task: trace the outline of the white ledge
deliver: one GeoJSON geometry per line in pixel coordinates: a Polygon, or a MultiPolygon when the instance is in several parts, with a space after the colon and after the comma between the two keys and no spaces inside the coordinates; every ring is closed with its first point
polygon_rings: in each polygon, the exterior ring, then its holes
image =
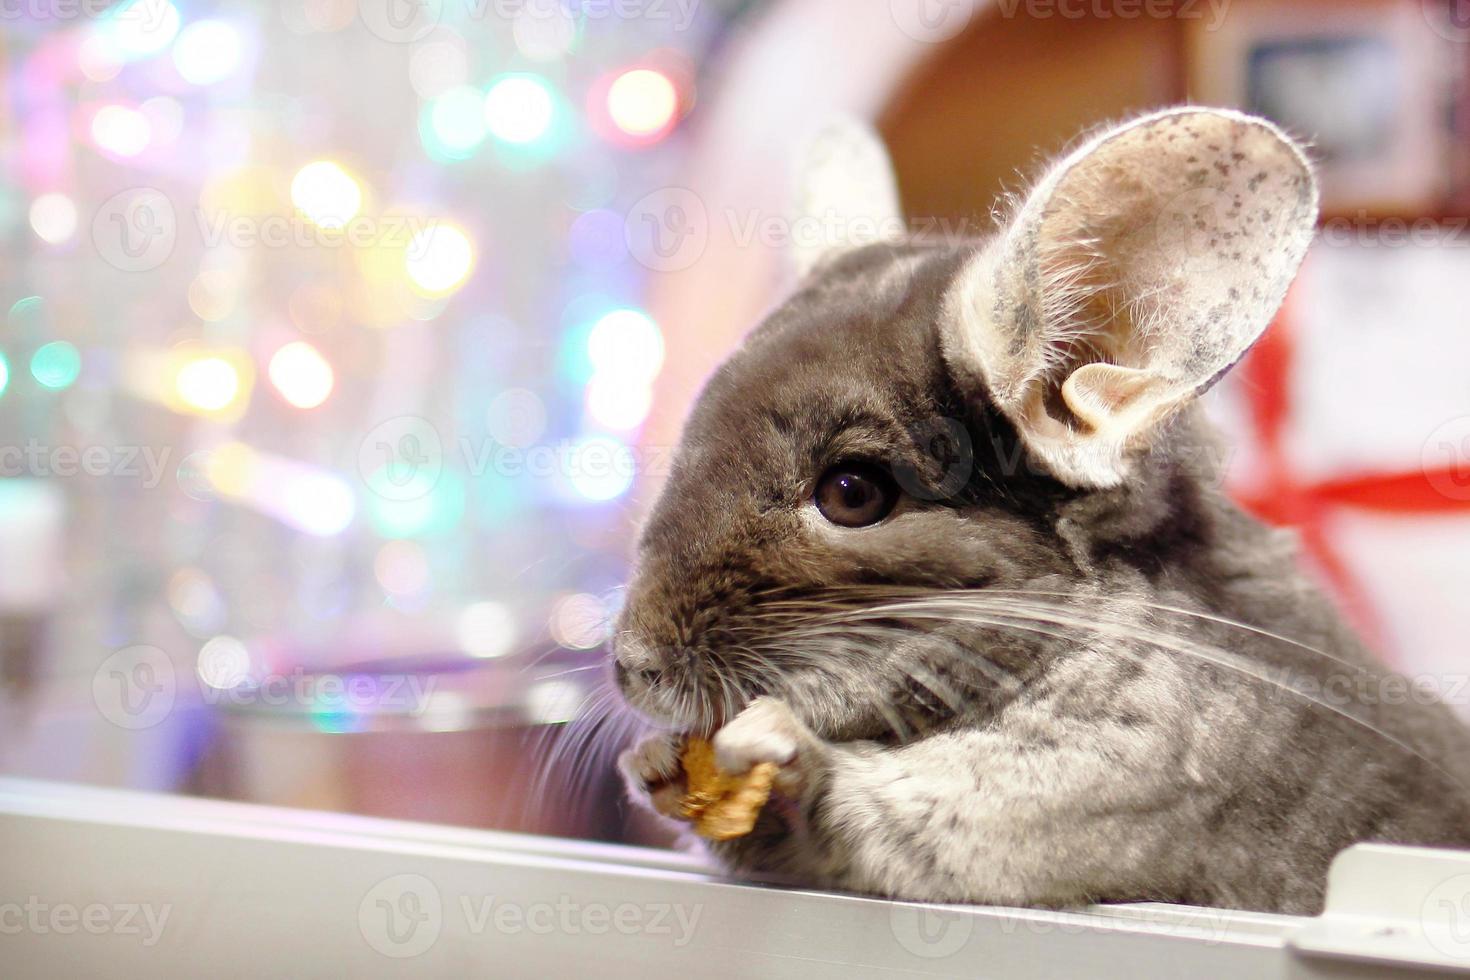
{"type": "Polygon", "coordinates": [[[0,961],[6,978],[81,975],[172,977],[259,975],[302,977],[380,976],[615,977],[858,976],[1256,978],[1379,976],[1394,963],[1396,976],[1441,975],[1444,968],[1470,967],[1470,854],[1374,846],[1350,849],[1333,868],[1327,915],[1313,919],[1155,905],[1113,906],[1066,912],[978,907],[933,907],[738,883],[722,879],[694,857],[660,851],[15,779],[0,779],[0,961]]]}

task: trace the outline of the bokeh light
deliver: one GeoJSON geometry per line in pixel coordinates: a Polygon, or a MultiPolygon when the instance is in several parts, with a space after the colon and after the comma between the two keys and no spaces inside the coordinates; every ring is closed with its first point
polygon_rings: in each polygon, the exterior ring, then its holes
{"type": "Polygon", "coordinates": [[[664,345],[662,335],[656,323],[645,312],[626,308],[610,312],[597,321],[588,336],[588,355],[594,369],[598,374],[622,381],[649,381],[659,373],[664,359],[664,345]]]}
{"type": "Polygon", "coordinates": [[[151,135],[151,126],[147,117],[136,109],[119,105],[108,105],[101,108],[93,117],[90,129],[92,137],[99,148],[121,157],[134,157],[149,146],[151,135]]]}
{"type": "Polygon", "coordinates": [[[426,146],[437,159],[466,159],[485,140],[487,133],[484,97],[475,89],[465,85],[447,91],[432,99],[426,107],[428,130],[425,134],[426,146]]]}
{"type": "Polygon", "coordinates": [[[436,536],[452,532],[459,524],[464,514],[466,491],[463,479],[451,471],[436,473],[428,467],[416,467],[405,480],[389,481],[382,471],[371,475],[367,481],[369,487],[393,486],[393,495],[385,496],[375,492],[368,496],[368,514],[374,530],[385,539],[436,536]]]}
{"type": "Polygon", "coordinates": [[[0,353],[0,395],[2,397],[8,387],[10,376],[10,369],[8,360],[2,351],[0,353]]]}
{"type": "Polygon", "coordinates": [[[207,19],[190,24],[179,35],[172,52],[173,61],[181,77],[192,85],[203,86],[213,84],[228,78],[240,68],[244,57],[245,45],[239,29],[227,21],[207,19]]]}
{"type": "Polygon", "coordinates": [[[77,230],[78,216],[75,204],[69,196],[59,192],[49,192],[36,197],[29,210],[29,221],[33,230],[42,240],[54,245],[63,243],[71,239],[77,230]]]}
{"type": "Polygon", "coordinates": [[[645,384],[630,383],[621,378],[596,376],[586,389],[586,407],[588,414],[597,424],[614,431],[631,431],[641,426],[648,416],[652,403],[652,390],[645,384]]]}
{"type": "Polygon", "coordinates": [[[281,396],[291,405],[304,409],[315,408],[327,400],[334,386],[334,372],[327,360],[310,344],[303,341],[295,341],[282,346],[271,358],[268,368],[268,377],[281,396]]]}
{"type": "Polygon", "coordinates": [[[186,405],[204,412],[217,412],[229,407],[240,393],[240,378],[234,366],[226,359],[216,356],[206,356],[189,361],[179,370],[175,382],[177,394],[186,405]]]}
{"type": "Polygon", "coordinates": [[[454,225],[443,222],[434,222],[432,226],[417,233],[411,240],[404,257],[406,271],[415,288],[426,296],[444,296],[457,290],[465,281],[473,269],[475,258],[474,246],[466,233],[454,225]]]}
{"type": "Polygon", "coordinates": [[[516,621],[511,609],[499,602],[481,601],[466,607],[459,615],[456,625],[456,636],[461,649],[470,656],[488,659],[502,657],[512,652],[516,641],[516,621]]]}
{"type": "Polygon", "coordinates": [[[77,380],[81,369],[81,357],[76,347],[65,341],[53,341],[42,346],[33,354],[30,365],[31,375],[44,387],[56,390],[67,388],[77,380]]]}
{"type": "Polygon", "coordinates": [[[615,79],[608,90],[607,107],[610,119],[617,128],[627,135],[643,141],[654,141],[672,129],[678,115],[679,97],[676,86],[666,75],[653,69],[641,68],[625,72],[615,79]]]}
{"type": "Polygon", "coordinates": [[[581,650],[598,647],[606,640],[610,628],[609,611],[605,603],[598,597],[587,593],[579,593],[559,598],[553,606],[548,625],[552,639],[563,647],[581,650]]]}
{"type": "Polygon", "coordinates": [[[358,213],[362,203],[362,192],[358,182],[337,163],[327,160],[319,160],[302,167],[295,176],[291,185],[291,200],[295,207],[315,224],[324,229],[340,230],[358,213]]]}
{"type": "Polygon", "coordinates": [[[530,74],[511,74],[502,77],[491,86],[485,97],[483,108],[485,119],[491,133],[500,141],[514,145],[530,144],[547,135],[554,121],[556,110],[555,98],[547,82],[538,76],[530,74]]]}
{"type": "Polygon", "coordinates": [[[115,6],[99,24],[107,45],[123,59],[130,60],[145,58],[160,51],[168,45],[179,31],[180,17],[178,9],[168,0],[131,0],[115,6]]]}
{"type": "Polygon", "coordinates": [[[566,478],[574,492],[583,499],[595,503],[609,502],[625,494],[631,487],[636,476],[636,466],[632,450],[619,440],[604,436],[589,436],[576,441],[568,458],[566,478]]]}
{"type": "Polygon", "coordinates": [[[218,690],[228,690],[239,686],[251,677],[251,657],[244,643],[232,636],[220,635],[214,637],[204,644],[197,655],[196,672],[201,682],[211,688],[218,690]]]}
{"type": "Polygon", "coordinates": [[[386,592],[400,596],[417,596],[427,591],[431,580],[429,563],[423,547],[415,541],[397,540],[385,543],[379,550],[374,562],[375,577],[386,592]]]}
{"type": "Polygon", "coordinates": [[[356,511],[356,498],[350,484],[337,475],[319,467],[258,451],[242,443],[227,443],[213,451],[205,460],[205,477],[219,495],[247,506],[306,533],[321,537],[338,535],[350,526],[356,511]]]}

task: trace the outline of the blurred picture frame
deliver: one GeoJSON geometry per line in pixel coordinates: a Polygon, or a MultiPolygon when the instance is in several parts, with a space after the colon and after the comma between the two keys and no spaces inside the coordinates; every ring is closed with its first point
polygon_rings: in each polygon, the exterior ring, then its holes
{"type": "Polygon", "coordinates": [[[1219,25],[1191,24],[1186,32],[1186,67],[1189,99],[1200,103],[1230,105],[1268,117],[1312,143],[1320,168],[1325,215],[1412,216],[1441,213],[1451,195],[1457,148],[1453,121],[1463,47],[1433,28],[1427,5],[1407,0],[1291,0],[1238,0],[1219,25]]]}

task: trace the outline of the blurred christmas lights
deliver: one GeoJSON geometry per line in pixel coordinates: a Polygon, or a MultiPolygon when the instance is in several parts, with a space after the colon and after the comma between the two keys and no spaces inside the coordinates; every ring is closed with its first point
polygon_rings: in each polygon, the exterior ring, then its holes
{"type": "Polygon", "coordinates": [[[245,45],[239,30],[230,22],[219,20],[202,20],[191,24],[180,33],[174,45],[172,55],[175,66],[183,80],[199,87],[214,84],[229,77],[239,69],[244,57],[245,45]]]}
{"type": "Polygon", "coordinates": [[[603,316],[593,327],[587,342],[589,360],[597,374],[628,381],[649,381],[657,375],[663,365],[664,349],[662,335],[656,323],[644,312],[633,309],[617,309],[603,316]]]}
{"type": "Polygon", "coordinates": [[[205,473],[210,484],[220,496],[248,507],[307,533],[324,537],[339,534],[350,525],[355,514],[356,502],[352,488],[344,479],[318,467],[258,451],[241,443],[229,443],[213,451],[207,459],[205,473]]]}
{"type": "Polygon", "coordinates": [[[474,247],[466,233],[453,225],[436,221],[432,226],[415,234],[408,246],[404,259],[406,272],[412,283],[421,294],[432,297],[445,296],[457,290],[469,276],[475,261],[474,247]]]}
{"type": "Polygon", "coordinates": [[[516,623],[512,611],[502,603],[482,600],[467,607],[458,616],[456,627],[457,640],[464,652],[474,657],[488,659],[501,657],[513,652],[516,639],[516,623]]]}
{"type": "Polygon", "coordinates": [[[679,103],[677,88],[669,77],[653,69],[641,68],[624,72],[613,81],[608,91],[607,104],[609,116],[614,125],[625,134],[641,141],[655,141],[667,133],[676,122],[679,103]]]}
{"type": "Polygon", "coordinates": [[[98,110],[93,117],[90,130],[93,139],[99,148],[121,157],[135,157],[148,147],[151,135],[151,126],[148,119],[138,110],[120,105],[107,105],[98,110]]]}
{"type": "Polygon", "coordinates": [[[429,101],[425,108],[427,131],[422,133],[426,148],[435,159],[467,159],[486,138],[487,126],[483,96],[474,88],[462,86],[444,92],[429,101]]]}
{"type": "Polygon", "coordinates": [[[319,160],[302,167],[295,176],[291,185],[291,199],[296,208],[317,226],[329,230],[340,230],[358,213],[362,203],[362,192],[358,182],[338,164],[327,160],[319,160]]]}
{"type": "Polygon", "coordinates": [[[249,680],[252,666],[250,654],[244,643],[232,636],[218,635],[206,642],[198,653],[196,661],[196,672],[201,682],[214,690],[227,690],[235,688],[249,680]]]}
{"type": "Polygon", "coordinates": [[[222,411],[234,403],[241,391],[240,377],[235,367],[227,359],[217,356],[206,356],[189,361],[182,366],[175,377],[175,391],[185,405],[204,413],[214,413],[222,411]]]}
{"type": "Polygon", "coordinates": [[[10,372],[9,363],[3,352],[0,352],[0,395],[4,394],[9,384],[10,372]]]}
{"type": "Polygon", "coordinates": [[[33,230],[42,240],[54,245],[69,241],[76,232],[78,219],[77,208],[69,196],[58,192],[49,192],[36,197],[29,210],[29,221],[33,230]]]}
{"type": "Polygon", "coordinates": [[[67,388],[75,382],[80,374],[81,360],[78,350],[70,343],[63,341],[53,341],[42,346],[33,354],[30,364],[30,372],[37,382],[46,388],[59,390],[67,388]]]}
{"type": "Polygon", "coordinates": [[[531,74],[518,73],[503,76],[491,86],[484,99],[484,115],[491,134],[504,143],[521,145],[533,143],[547,135],[553,125],[556,109],[555,99],[548,84],[541,77],[531,74]]]}
{"type": "Polygon", "coordinates": [[[268,375],[273,385],[286,401],[297,408],[308,409],[314,408],[326,401],[334,386],[334,372],[327,360],[309,343],[298,341],[283,345],[271,358],[268,368],[268,375]]]}
{"type": "Polygon", "coordinates": [[[106,45],[122,60],[142,59],[161,51],[172,41],[179,30],[181,18],[178,9],[168,0],[131,0],[114,6],[99,23],[100,35],[106,45]]]}

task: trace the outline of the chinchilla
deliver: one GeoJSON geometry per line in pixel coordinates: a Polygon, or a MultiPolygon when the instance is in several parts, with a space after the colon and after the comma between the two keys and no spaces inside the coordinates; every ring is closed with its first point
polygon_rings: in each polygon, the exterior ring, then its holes
{"type": "Polygon", "coordinates": [[[1470,843],[1470,736],[1433,693],[1378,664],[1298,568],[1294,538],[1246,516],[1220,490],[1221,454],[1194,401],[1254,344],[1278,309],[1311,240],[1318,209],[1317,183],[1305,152],[1271,123],[1229,111],[1182,107],[1095,133],[1047,171],[988,239],[937,242],[902,236],[890,163],[876,138],[856,125],[835,126],[811,142],[800,188],[805,211],[837,241],[801,249],[801,285],[715,373],[693,409],[662,493],[647,519],[615,641],[615,677],[626,702],[660,728],[619,760],[634,797],[677,819],[680,741],[689,732],[712,734],[721,767],[738,773],[763,760],[780,764],[775,795],[749,836],[709,847],[733,872],[904,899],[1047,906],[1146,900],[1298,913],[1321,909],[1327,865],[1344,846],[1367,840],[1455,846],[1470,843]]]}

